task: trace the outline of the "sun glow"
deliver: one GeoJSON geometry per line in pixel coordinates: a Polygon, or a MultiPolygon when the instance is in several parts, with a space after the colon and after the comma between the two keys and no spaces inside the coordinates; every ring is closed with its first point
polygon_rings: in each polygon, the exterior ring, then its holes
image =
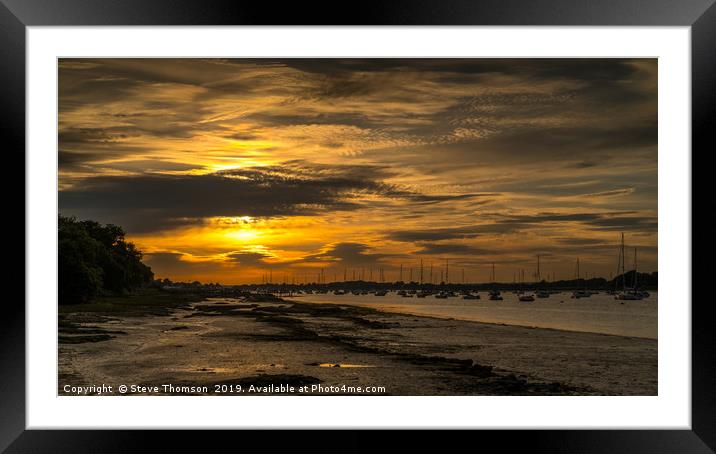
{"type": "Polygon", "coordinates": [[[260,237],[260,233],[254,230],[250,229],[240,229],[225,233],[225,237],[226,236],[239,242],[244,243],[250,242],[254,241],[260,237]]]}

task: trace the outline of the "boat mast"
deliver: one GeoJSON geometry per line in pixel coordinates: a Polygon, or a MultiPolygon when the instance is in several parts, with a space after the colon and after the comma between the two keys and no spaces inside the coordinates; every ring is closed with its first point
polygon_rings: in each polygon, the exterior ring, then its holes
{"type": "Polygon", "coordinates": [[[637,285],[637,249],[635,246],[634,251],[634,269],[635,273],[634,280],[634,288],[636,291],[637,285]]]}
{"type": "Polygon", "coordinates": [[[537,269],[536,278],[538,283],[541,279],[539,278],[541,277],[540,272],[540,256],[541,255],[537,254],[537,269]]]}
{"type": "Polygon", "coordinates": [[[624,236],[623,231],[621,234],[621,248],[622,266],[623,288],[625,292],[626,290],[626,282],[625,269],[625,265],[624,236]]]}
{"type": "Polygon", "coordinates": [[[579,280],[580,278],[579,262],[579,258],[577,258],[576,261],[576,279],[579,280]]]}

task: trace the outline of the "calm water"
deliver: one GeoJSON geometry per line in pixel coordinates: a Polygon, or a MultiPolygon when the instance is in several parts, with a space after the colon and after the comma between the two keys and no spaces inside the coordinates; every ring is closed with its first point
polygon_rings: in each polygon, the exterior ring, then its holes
{"type": "Polygon", "coordinates": [[[613,296],[602,293],[593,295],[589,298],[570,299],[571,293],[558,293],[544,299],[537,299],[533,302],[519,302],[517,296],[510,292],[503,292],[504,301],[488,301],[486,293],[480,292],[481,300],[464,300],[460,297],[437,299],[432,296],[424,298],[403,298],[391,292],[381,298],[371,295],[342,295],[322,294],[306,295],[296,298],[300,301],[322,303],[339,303],[364,306],[386,311],[454,319],[589,332],[657,339],[658,330],[657,317],[658,308],[656,292],[652,292],[649,298],[639,301],[616,301],[613,296]]]}

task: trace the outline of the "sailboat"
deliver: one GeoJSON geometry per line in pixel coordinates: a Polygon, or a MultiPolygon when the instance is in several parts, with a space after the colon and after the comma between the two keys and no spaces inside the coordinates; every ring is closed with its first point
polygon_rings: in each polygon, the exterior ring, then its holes
{"type": "MultiPolygon", "coordinates": [[[[526,293],[521,290],[518,293],[518,300],[521,302],[533,302],[535,299],[534,295],[530,294],[531,293],[526,293]]],[[[522,274],[522,278],[521,281],[524,282],[524,274],[522,274]]]]}
{"type": "Polygon", "coordinates": [[[621,237],[621,245],[620,254],[622,273],[623,287],[623,291],[619,293],[615,296],[615,299],[623,301],[628,300],[640,300],[643,298],[636,289],[637,274],[636,253],[636,249],[635,247],[634,268],[634,288],[626,288],[625,259],[625,254],[624,235],[622,232],[621,237]]]}
{"type": "MultiPolygon", "coordinates": [[[[550,294],[549,292],[543,289],[536,291],[535,296],[542,299],[545,298],[549,298],[550,294]]],[[[536,277],[539,284],[541,282],[540,263],[540,256],[538,253],[537,258],[537,270],[536,277]]]]}
{"type": "MultiPolygon", "coordinates": [[[[503,299],[503,298],[500,291],[496,289],[494,289],[489,292],[489,300],[498,301],[504,300],[503,299]]],[[[492,264],[492,269],[490,279],[494,286],[496,280],[495,269],[494,261],[492,264]]]]}
{"type": "MultiPolygon", "coordinates": [[[[583,290],[577,290],[573,292],[571,298],[577,299],[581,298],[590,297],[591,293],[585,289],[583,290]]],[[[579,258],[577,258],[576,265],[576,277],[578,281],[580,278],[579,262],[579,258]]]]}

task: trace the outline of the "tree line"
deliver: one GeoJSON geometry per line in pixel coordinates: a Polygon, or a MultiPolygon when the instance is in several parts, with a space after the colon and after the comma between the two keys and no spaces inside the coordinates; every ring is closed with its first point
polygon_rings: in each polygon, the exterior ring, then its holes
{"type": "Polygon", "coordinates": [[[90,302],[101,294],[122,294],[152,283],[154,275],[150,267],[142,263],[142,252],[132,243],[125,240],[125,232],[121,227],[111,224],[104,225],[91,220],[78,220],[74,217],[65,217],[60,214],[58,222],[58,295],[60,304],[73,304],[90,302]]]}

